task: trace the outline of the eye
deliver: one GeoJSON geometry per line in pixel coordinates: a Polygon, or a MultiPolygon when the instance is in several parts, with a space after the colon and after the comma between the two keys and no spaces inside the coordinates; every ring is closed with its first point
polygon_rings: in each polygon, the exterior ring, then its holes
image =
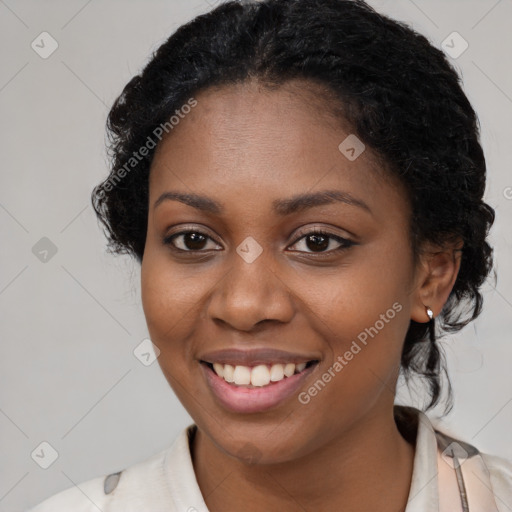
{"type": "Polygon", "coordinates": [[[215,246],[219,246],[213,239],[204,233],[197,230],[188,230],[179,232],[165,238],[162,242],[166,245],[170,245],[173,249],[184,252],[188,252],[212,250],[216,250],[215,247],[207,247],[209,239],[215,246]]]}
{"type": "MultiPolygon", "coordinates": [[[[345,250],[357,243],[329,232],[317,228],[303,234],[299,232],[302,236],[292,244],[296,245],[303,240],[308,250],[301,250],[297,251],[312,254],[334,253],[345,250]],[[333,242],[339,246],[332,249],[333,242]]],[[[218,250],[219,245],[209,236],[205,233],[196,229],[190,229],[175,233],[164,238],[163,243],[170,246],[174,250],[181,252],[198,252],[212,250],[218,250]],[[208,241],[212,242],[213,247],[208,245],[208,241]]]]}
{"type": "MultiPolygon", "coordinates": [[[[311,250],[310,254],[319,253],[334,253],[345,250],[356,244],[352,241],[342,237],[328,232],[321,229],[316,228],[304,234],[292,245],[297,245],[300,241],[304,241],[307,248],[311,250]],[[339,245],[338,247],[332,248],[332,242],[339,245]]],[[[308,253],[308,251],[298,251],[300,252],[304,252],[308,253]]]]}

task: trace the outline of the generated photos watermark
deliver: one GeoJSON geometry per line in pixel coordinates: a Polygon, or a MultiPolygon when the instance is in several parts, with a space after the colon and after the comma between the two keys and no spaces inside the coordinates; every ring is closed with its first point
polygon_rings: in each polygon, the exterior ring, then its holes
{"type": "Polygon", "coordinates": [[[181,120],[185,118],[198,103],[196,99],[192,97],[179,108],[181,109],[176,109],[174,114],[164,123],[162,123],[153,130],[152,135],[148,135],[145,142],[138,150],[133,152],[132,155],[124,165],[118,169],[104,182],[103,187],[97,194],[98,198],[103,199],[105,192],[109,192],[132,170],[153,150],[162,139],[164,135],[169,133],[179,124],[181,120]]]}
{"type": "Polygon", "coordinates": [[[334,364],[330,367],[305,391],[299,393],[298,400],[301,404],[306,405],[338,374],[343,370],[354,357],[356,355],[361,352],[362,348],[367,345],[368,337],[373,338],[404,308],[399,302],[395,302],[385,313],[381,314],[378,320],[371,326],[366,328],[357,335],[357,341],[353,340],[349,349],[342,355],[338,355],[334,364]]]}

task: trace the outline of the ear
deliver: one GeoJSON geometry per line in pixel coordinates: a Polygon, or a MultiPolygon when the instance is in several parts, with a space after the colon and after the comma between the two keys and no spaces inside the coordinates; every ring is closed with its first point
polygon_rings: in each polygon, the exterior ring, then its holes
{"type": "Polygon", "coordinates": [[[426,305],[432,310],[434,318],[438,316],[447,300],[456,280],[460,267],[463,241],[459,238],[455,241],[439,246],[428,243],[424,245],[416,271],[415,287],[413,292],[411,312],[411,319],[420,323],[428,322],[429,318],[426,311],[426,305]]]}

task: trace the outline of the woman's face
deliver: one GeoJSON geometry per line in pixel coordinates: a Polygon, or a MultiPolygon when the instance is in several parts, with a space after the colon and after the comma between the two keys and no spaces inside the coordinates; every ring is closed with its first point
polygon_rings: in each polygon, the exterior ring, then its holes
{"type": "MultiPolygon", "coordinates": [[[[206,90],[196,96],[197,103],[159,144],[151,167],[148,228],[142,268],[142,300],[151,340],[160,349],[159,363],[171,387],[201,430],[224,452],[244,459],[255,453],[262,463],[291,460],[320,448],[361,422],[391,411],[402,346],[410,321],[416,280],[408,234],[410,210],[403,188],[379,171],[369,149],[362,151],[351,138],[338,147],[351,134],[325,112],[329,107],[312,92],[291,83],[272,91],[260,89],[253,83],[206,90]],[[265,365],[256,372],[262,382],[283,376],[279,364],[318,361],[298,374],[252,388],[226,382],[201,361],[251,367],[265,365]],[[294,198],[326,192],[330,194],[298,202],[294,198]],[[255,349],[274,349],[283,353],[246,352],[255,349]],[[239,349],[235,354],[214,354],[226,349],[239,349]],[[181,201],[162,194],[183,194],[181,201]],[[315,229],[327,234],[310,236],[315,229]]],[[[254,370],[241,369],[235,371],[240,382],[254,370]]],[[[229,379],[229,369],[221,365],[229,379]]]]}

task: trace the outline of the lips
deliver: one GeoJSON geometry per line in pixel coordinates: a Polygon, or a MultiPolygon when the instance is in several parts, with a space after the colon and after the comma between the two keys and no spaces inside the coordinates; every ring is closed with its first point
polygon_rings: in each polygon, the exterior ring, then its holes
{"type": "Polygon", "coordinates": [[[243,350],[243,349],[230,348],[228,349],[213,351],[205,353],[199,356],[199,360],[210,364],[217,363],[225,365],[228,364],[234,366],[246,366],[251,367],[259,365],[285,364],[292,363],[296,364],[307,363],[320,359],[320,354],[316,353],[306,354],[294,353],[271,348],[255,348],[243,350]]]}
{"type": "Polygon", "coordinates": [[[267,348],[247,350],[233,349],[211,352],[201,356],[200,366],[207,384],[215,399],[223,408],[236,413],[256,413],[275,408],[299,393],[309,376],[318,369],[320,357],[315,354],[307,355],[287,352],[267,348]],[[244,366],[252,369],[266,365],[270,366],[293,362],[294,360],[302,370],[282,379],[262,386],[246,385],[238,385],[233,382],[228,382],[214,371],[213,364],[222,365],[244,366]]]}

